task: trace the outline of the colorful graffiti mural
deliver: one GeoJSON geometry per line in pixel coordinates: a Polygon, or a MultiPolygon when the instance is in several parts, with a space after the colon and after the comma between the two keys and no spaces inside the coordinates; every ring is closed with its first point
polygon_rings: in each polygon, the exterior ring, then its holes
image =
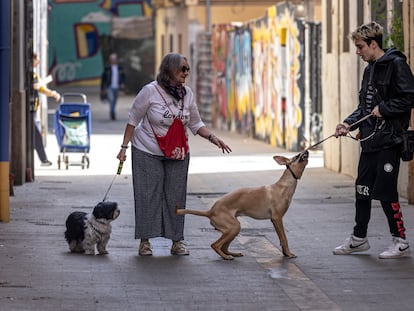
{"type": "Polygon", "coordinates": [[[294,16],[294,11],[287,6],[275,6],[268,9],[266,18],[259,21],[252,27],[254,34],[252,43],[254,52],[255,70],[259,68],[254,80],[255,92],[255,130],[256,136],[269,142],[273,145],[284,147],[293,150],[297,149],[299,141],[298,134],[302,121],[302,103],[301,90],[298,86],[298,80],[301,75],[301,66],[299,59],[301,45],[298,40],[300,34],[294,16]]]}
{"type": "Polygon", "coordinates": [[[214,25],[212,33],[212,57],[215,70],[215,77],[213,89],[215,97],[216,124],[220,127],[241,132],[250,132],[253,128],[252,108],[253,100],[252,56],[251,45],[251,35],[248,27],[242,28],[236,28],[230,25],[214,25]]]}
{"type": "MultiPolygon", "coordinates": [[[[293,8],[286,4],[269,7],[265,17],[252,21],[241,27],[234,27],[227,25],[214,25],[212,38],[213,58],[213,65],[215,73],[214,90],[216,95],[215,104],[217,112],[218,126],[242,133],[248,133],[273,145],[285,148],[289,150],[299,150],[304,142],[304,118],[309,116],[304,116],[304,93],[305,61],[312,61],[304,59],[305,33],[304,22],[295,20],[293,8]]],[[[316,87],[321,86],[317,82],[316,87]]]]}
{"type": "Polygon", "coordinates": [[[61,85],[76,83],[97,85],[109,52],[116,52],[127,71],[127,86],[133,93],[145,83],[153,79],[154,49],[154,36],[153,31],[147,31],[152,28],[153,9],[150,0],[49,0],[50,11],[48,18],[49,46],[49,71],[54,77],[54,84],[61,85]],[[122,38],[122,31],[114,32],[113,28],[118,25],[122,26],[133,22],[138,25],[136,39],[130,32],[128,38],[122,38]],[[140,26],[145,27],[145,31],[140,31],[140,26]],[[141,37],[144,32],[147,37],[141,37]],[[134,18],[141,18],[135,22],[134,18]],[[138,62],[142,66],[135,66],[138,62]]]}
{"type": "Polygon", "coordinates": [[[212,57],[213,67],[215,70],[215,74],[213,78],[212,92],[215,96],[213,100],[213,105],[212,110],[213,116],[212,118],[214,127],[227,129],[228,109],[227,99],[226,78],[227,59],[228,37],[227,33],[235,29],[230,25],[224,24],[226,25],[213,25],[212,34],[212,57]]]}

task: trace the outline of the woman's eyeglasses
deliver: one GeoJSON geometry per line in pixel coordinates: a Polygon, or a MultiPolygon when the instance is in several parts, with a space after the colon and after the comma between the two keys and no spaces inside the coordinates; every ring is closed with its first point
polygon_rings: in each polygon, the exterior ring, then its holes
{"type": "Polygon", "coordinates": [[[181,69],[182,73],[190,72],[190,67],[184,66],[182,66],[181,69]]]}

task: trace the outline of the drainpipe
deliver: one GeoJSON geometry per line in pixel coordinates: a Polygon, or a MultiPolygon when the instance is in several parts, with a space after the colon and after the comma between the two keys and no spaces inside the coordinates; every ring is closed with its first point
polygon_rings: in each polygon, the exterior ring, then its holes
{"type": "Polygon", "coordinates": [[[312,100],[310,96],[310,76],[311,78],[310,64],[312,60],[310,58],[310,43],[311,37],[309,27],[309,23],[306,21],[303,22],[304,26],[305,50],[305,80],[304,101],[305,99],[304,106],[304,135],[305,139],[307,139],[310,144],[313,144],[311,134],[312,136],[311,130],[311,126],[312,104],[312,100]]]}
{"type": "Polygon", "coordinates": [[[2,0],[0,3],[0,221],[9,222],[9,196],[10,192],[9,177],[10,170],[9,165],[9,147],[10,125],[9,121],[10,111],[10,36],[11,28],[10,24],[11,8],[11,4],[10,0],[2,0]]]}
{"type": "Polygon", "coordinates": [[[211,7],[210,0],[206,0],[206,32],[210,34],[211,32],[211,7]]]}

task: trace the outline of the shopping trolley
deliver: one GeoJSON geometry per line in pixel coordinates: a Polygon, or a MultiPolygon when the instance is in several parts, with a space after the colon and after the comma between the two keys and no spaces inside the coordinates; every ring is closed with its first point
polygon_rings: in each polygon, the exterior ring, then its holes
{"type": "Polygon", "coordinates": [[[55,113],[54,124],[54,129],[60,152],[57,163],[59,170],[63,162],[67,170],[70,165],[89,168],[90,161],[88,155],[90,148],[91,122],[91,116],[90,105],[87,101],[86,95],[82,93],[66,93],[62,94],[62,101],[55,113]],[[68,153],[82,153],[81,160],[70,162],[68,153]],[[66,101],[66,97],[78,97],[82,98],[83,102],[70,102],[66,101]]]}

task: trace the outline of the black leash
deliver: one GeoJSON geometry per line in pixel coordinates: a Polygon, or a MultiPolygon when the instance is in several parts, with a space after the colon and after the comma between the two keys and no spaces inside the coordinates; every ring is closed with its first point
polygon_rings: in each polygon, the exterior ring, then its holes
{"type": "MultiPolygon", "coordinates": [[[[305,151],[314,149],[314,148],[322,143],[327,140],[333,137],[335,137],[335,134],[333,134],[324,139],[305,149],[305,151]]],[[[349,129],[350,128],[364,121],[373,115],[369,114],[354,122],[353,124],[349,125],[349,129]]],[[[358,139],[351,136],[345,136],[347,137],[354,138],[352,139],[358,140],[358,139]]]]}
{"type": "Polygon", "coordinates": [[[114,176],[111,183],[110,184],[108,189],[102,201],[103,203],[107,198],[108,194],[112,186],[117,175],[120,175],[122,170],[123,164],[123,162],[119,162],[119,163],[118,167],[117,172],[114,176]]]}

